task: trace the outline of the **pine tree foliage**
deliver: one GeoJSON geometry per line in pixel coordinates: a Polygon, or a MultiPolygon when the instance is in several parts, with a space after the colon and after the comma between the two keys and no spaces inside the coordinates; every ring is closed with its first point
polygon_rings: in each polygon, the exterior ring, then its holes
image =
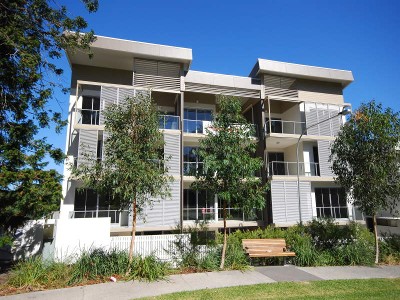
{"type": "MultiPolygon", "coordinates": [[[[46,170],[48,156],[60,164],[64,158],[62,150],[55,147],[44,138],[37,137],[41,129],[54,126],[57,133],[65,124],[60,113],[49,109],[50,104],[55,101],[53,95],[55,89],[61,88],[59,77],[64,71],[57,66],[57,60],[61,58],[63,49],[70,51],[88,51],[94,36],[93,32],[80,34],[88,25],[82,17],[70,17],[65,6],[59,6],[55,1],[37,0],[1,0],[0,5],[0,143],[0,206],[1,230],[8,231],[22,225],[25,220],[41,218],[58,208],[61,197],[61,175],[54,170],[46,170]]],[[[98,9],[97,0],[83,0],[87,10],[92,13],[98,9]]]]}

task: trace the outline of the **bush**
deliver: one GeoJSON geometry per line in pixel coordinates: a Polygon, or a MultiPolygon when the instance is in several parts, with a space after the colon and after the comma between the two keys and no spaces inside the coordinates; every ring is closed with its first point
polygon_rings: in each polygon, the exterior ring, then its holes
{"type": "Polygon", "coordinates": [[[153,255],[145,257],[134,257],[134,258],[130,266],[130,271],[127,275],[128,278],[134,280],[138,279],[140,280],[144,279],[150,281],[160,280],[166,276],[170,268],[169,264],[161,261],[153,255]]]}
{"type": "Polygon", "coordinates": [[[67,282],[71,275],[71,267],[65,263],[47,262],[43,261],[41,257],[37,256],[17,263],[11,271],[7,284],[12,287],[32,290],[39,289],[57,287],[66,286],[67,282]]]}
{"type": "Polygon", "coordinates": [[[381,241],[380,242],[380,257],[383,262],[389,264],[400,264],[400,235],[396,234],[384,234],[381,241]]]}

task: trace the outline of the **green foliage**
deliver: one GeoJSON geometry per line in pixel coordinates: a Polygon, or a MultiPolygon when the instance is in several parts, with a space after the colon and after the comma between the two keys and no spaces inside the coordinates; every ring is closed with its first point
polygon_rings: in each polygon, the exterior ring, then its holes
{"type": "Polygon", "coordinates": [[[200,140],[198,151],[198,155],[203,158],[204,170],[196,175],[196,181],[193,185],[194,188],[207,190],[216,195],[227,205],[243,209],[246,213],[250,213],[253,208],[262,209],[265,205],[265,194],[266,188],[262,184],[260,179],[254,176],[255,172],[260,170],[263,164],[261,158],[255,158],[256,144],[252,136],[254,129],[250,124],[248,124],[241,114],[241,102],[238,98],[225,96],[219,96],[217,102],[218,102],[219,112],[215,117],[212,130],[208,130],[207,135],[204,139],[200,140]]]}
{"type": "Polygon", "coordinates": [[[111,196],[110,203],[122,209],[128,208],[134,201],[139,215],[146,205],[152,206],[155,197],[165,198],[170,196],[168,183],[172,180],[172,176],[167,176],[168,167],[164,164],[169,158],[159,154],[163,152],[164,142],[163,135],[159,128],[159,119],[156,107],[149,93],[138,93],[135,97],[126,99],[124,104],[108,106],[105,110],[105,130],[107,138],[104,144],[105,157],[101,162],[87,154],[87,163],[81,164],[79,168],[72,171],[83,181],[83,188],[91,188],[102,194],[111,196]]]}
{"type": "MultiPolygon", "coordinates": [[[[243,231],[239,230],[229,235],[228,240],[228,246],[235,245],[238,249],[242,249],[241,239],[280,238],[285,238],[288,250],[296,252],[296,257],[289,260],[294,264],[300,266],[317,266],[340,265],[369,265],[373,264],[374,258],[374,240],[373,236],[365,227],[355,223],[351,223],[347,225],[339,226],[331,220],[315,220],[306,224],[290,227],[286,229],[279,228],[275,228],[271,226],[261,229],[243,231]]],[[[279,259],[260,259],[264,262],[276,263],[279,259]]],[[[217,238],[221,241],[221,235],[217,238]]],[[[229,256],[229,250],[226,255],[229,256]]]]}
{"type": "Polygon", "coordinates": [[[333,162],[333,170],[336,176],[335,180],[345,189],[347,198],[365,214],[372,216],[381,210],[392,210],[396,205],[400,191],[400,162],[399,151],[395,148],[399,146],[400,136],[400,120],[398,112],[394,112],[389,108],[383,109],[382,105],[372,101],[361,105],[342,129],[333,144],[331,158],[333,162]]]}
{"type": "MultiPolygon", "coordinates": [[[[199,141],[198,155],[203,159],[204,171],[196,173],[196,180],[192,185],[193,189],[206,190],[220,199],[222,203],[222,207],[224,223],[224,235],[226,238],[226,232],[227,206],[234,208],[239,208],[243,210],[245,214],[251,214],[252,209],[261,209],[265,207],[265,197],[266,187],[259,178],[255,176],[255,173],[260,170],[263,164],[262,159],[258,157],[254,157],[256,150],[256,144],[252,136],[254,132],[254,128],[248,124],[241,114],[242,107],[240,99],[230,96],[218,96],[217,103],[219,108],[219,112],[215,117],[212,130],[207,130],[207,136],[199,141]]],[[[221,268],[224,268],[224,264],[226,247],[226,240],[224,238],[221,262],[221,268]]]]}
{"type": "Polygon", "coordinates": [[[390,264],[400,264],[400,235],[396,234],[384,234],[381,241],[380,240],[381,252],[381,257],[383,262],[390,264]]]}
{"type": "Polygon", "coordinates": [[[64,263],[48,262],[44,262],[41,257],[34,257],[18,263],[12,270],[9,278],[7,284],[15,288],[34,289],[38,289],[56,287],[66,286],[72,271],[72,267],[64,263]]]}
{"type": "Polygon", "coordinates": [[[130,279],[137,279],[141,280],[143,279],[149,281],[153,281],[163,279],[168,273],[170,266],[168,263],[160,261],[155,256],[151,255],[146,257],[134,257],[134,258],[131,264],[130,273],[127,277],[130,279]]]}
{"type": "MultiPolygon", "coordinates": [[[[60,181],[62,176],[54,170],[46,170],[48,156],[59,164],[64,160],[63,150],[54,147],[44,138],[39,137],[40,130],[54,125],[57,133],[66,124],[60,113],[48,109],[54,100],[53,95],[54,89],[63,88],[58,77],[64,71],[56,65],[58,59],[62,57],[63,48],[69,51],[87,51],[94,38],[94,33],[80,34],[86,28],[88,23],[81,17],[72,18],[64,6],[56,7],[52,1],[40,0],[28,0],[24,1],[2,0],[0,7],[0,146],[0,216],[2,229],[10,231],[20,226],[28,219],[39,219],[57,209],[62,196],[60,181]]],[[[91,13],[97,9],[97,0],[85,0],[86,7],[91,13]]]]}

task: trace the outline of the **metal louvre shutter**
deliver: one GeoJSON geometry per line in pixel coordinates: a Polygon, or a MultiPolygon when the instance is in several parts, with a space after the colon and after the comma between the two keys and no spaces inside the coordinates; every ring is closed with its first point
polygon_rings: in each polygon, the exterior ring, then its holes
{"type": "MultiPolygon", "coordinates": [[[[155,198],[152,206],[147,205],[144,210],[144,221],[141,217],[137,221],[137,225],[141,227],[162,226],[174,226],[179,223],[180,217],[180,181],[173,181],[170,185],[171,198],[161,199],[155,198]]],[[[129,219],[129,225],[132,226],[131,222],[132,216],[129,219]]]]}
{"type": "Polygon", "coordinates": [[[158,62],[158,73],[153,75],[155,75],[167,77],[174,77],[179,78],[180,76],[180,65],[175,63],[162,62],[158,62]]]}
{"type": "Polygon", "coordinates": [[[153,89],[173,91],[180,91],[180,71],[181,67],[179,63],[162,62],[156,61],[139,59],[135,59],[134,64],[135,75],[134,76],[134,86],[148,88],[153,89]]]}
{"type": "Polygon", "coordinates": [[[332,118],[330,122],[331,124],[331,135],[336,137],[340,129],[341,123],[341,116],[338,116],[339,111],[340,113],[339,106],[334,105],[330,105],[328,106],[330,117],[333,117],[335,118],[332,118]],[[333,116],[337,116],[336,118],[333,116]]]}
{"type": "Polygon", "coordinates": [[[88,130],[80,129],[79,132],[79,138],[78,159],[77,164],[78,168],[81,164],[88,164],[90,160],[95,160],[97,156],[98,131],[96,130],[88,130]]]}
{"type": "Polygon", "coordinates": [[[135,95],[135,91],[136,90],[132,89],[119,88],[118,91],[118,104],[120,105],[125,103],[126,99],[126,98],[130,97],[134,97],[135,95]]]}
{"type": "Polygon", "coordinates": [[[259,98],[260,96],[260,91],[256,90],[247,89],[233,88],[225,87],[214,85],[210,85],[198,83],[185,82],[185,91],[196,92],[206,93],[213,94],[218,94],[236,96],[254,98],[259,98]]]}
{"type": "MultiPolygon", "coordinates": [[[[306,104],[305,102],[305,108],[306,126],[308,127],[314,124],[318,123],[318,111],[315,103],[311,103],[307,102],[306,104]]],[[[319,133],[318,126],[314,126],[307,130],[307,135],[319,135],[319,133]]]]}
{"type": "Polygon", "coordinates": [[[293,98],[298,98],[298,91],[291,88],[295,81],[295,78],[293,78],[278,76],[271,75],[265,74],[264,77],[265,95],[268,96],[275,96],[293,98]]]}
{"type": "MultiPolygon", "coordinates": [[[[271,183],[272,209],[273,217],[273,221],[275,224],[284,223],[294,223],[299,222],[298,197],[297,181],[277,181],[273,180],[271,183]]],[[[311,182],[300,182],[300,193],[301,203],[302,221],[306,221],[311,220],[312,216],[311,189],[311,182]]]]}
{"type": "Polygon", "coordinates": [[[103,86],[101,87],[100,104],[100,110],[99,123],[100,125],[104,125],[104,116],[102,112],[105,109],[109,106],[116,103],[118,98],[118,89],[113,87],[107,87],[103,86]]]}
{"type": "Polygon", "coordinates": [[[325,121],[330,117],[330,113],[328,109],[327,110],[327,105],[317,104],[318,116],[318,121],[321,122],[323,122],[318,125],[319,129],[319,135],[326,136],[331,136],[331,132],[330,123],[329,121],[325,121]]]}
{"type": "Polygon", "coordinates": [[[165,143],[164,148],[164,153],[165,157],[169,157],[170,159],[169,160],[166,164],[169,170],[168,173],[171,174],[180,175],[180,135],[175,134],[171,134],[164,132],[164,139],[165,143]]]}
{"type": "Polygon", "coordinates": [[[331,163],[329,162],[329,158],[331,153],[330,146],[331,141],[318,141],[318,150],[319,160],[320,172],[321,176],[333,176],[333,173],[331,169],[331,163]]]}

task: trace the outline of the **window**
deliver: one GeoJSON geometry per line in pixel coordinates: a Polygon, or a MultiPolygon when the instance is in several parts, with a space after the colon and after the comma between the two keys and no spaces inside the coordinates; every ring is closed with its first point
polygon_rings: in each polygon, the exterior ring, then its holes
{"type": "Polygon", "coordinates": [[[318,218],[333,218],[337,219],[342,218],[348,218],[348,209],[345,197],[344,189],[340,188],[315,188],[315,192],[317,215],[318,218]]]}
{"type": "Polygon", "coordinates": [[[82,108],[81,112],[82,116],[82,124],[97,125],[99,125],[100,102],[100,98],[94,97],[83,96],[82,101],[82,108]]]}
{"type": "Polygon", "coordinates": [[[204,133],[204,121],[208,121],[208,122],[212,121],[212,111],[203,109],[189,108],[191,109],[184,109],[184,131],[190,133],[204,133]]]}
{"type": "Polygon", "coordinates": [[[285,175],[284,153],[277,152],[279,153],[271,152],[269,152],[268,155],[269,174],[270,176],[275,175],[285,175]]]}
{"type": "Polygon", "coordinates": [[[200,191],[185,189],[184,192],[184,196],[183,219],[186,220],[214,220],[215,213],[214,202],[214,196],[209,193],[210,192],[204,191],[200,191]]]}
{"type": "Polygon", "coordinates": [[[197,172],[202,172],[203,164],[203,163],[196,153],[197,147],[184,147],[184,165],[183,174],[187,176],[195,176],[197,172]]]}

